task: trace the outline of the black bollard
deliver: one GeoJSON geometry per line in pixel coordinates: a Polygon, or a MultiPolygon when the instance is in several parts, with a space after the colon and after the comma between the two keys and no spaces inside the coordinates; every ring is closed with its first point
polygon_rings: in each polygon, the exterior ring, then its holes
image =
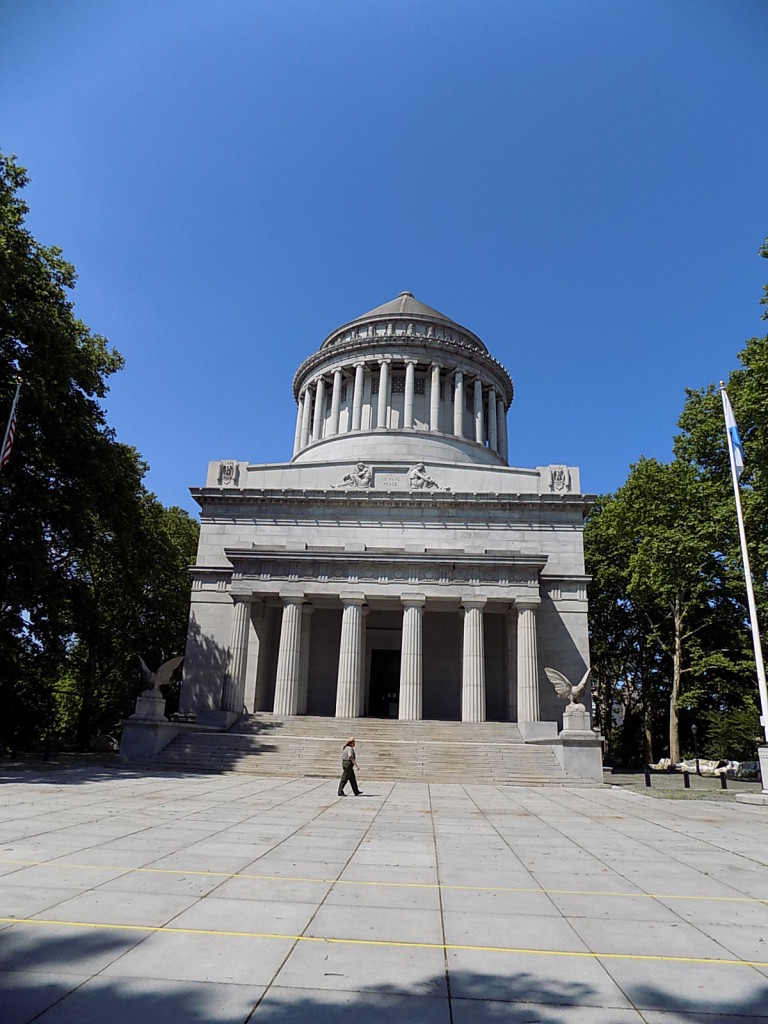
{"type": "Polygon", "coordinates": [[[651,788],[651,776],[650,769],[646,766],[645,773],[645,784],[646,788],[651,788]]]}
{"type": "Polygon", "coordinates": [[[725,773],[720,773],[720,779],[721,789],[727,790],[727,778],[725,773]]]}
{"type": "Polygon", "coordinates": [[[684,786],[685,789],[690,789],[690,774],[687,770],[683,772],[684,786]]]}

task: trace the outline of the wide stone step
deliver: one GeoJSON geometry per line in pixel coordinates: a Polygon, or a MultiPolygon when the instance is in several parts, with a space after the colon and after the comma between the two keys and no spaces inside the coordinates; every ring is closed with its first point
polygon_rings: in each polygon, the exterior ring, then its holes
{"type": "Polygon", "coordinates": [[[228,732],[185,730],[151,763],[155,766],[200,771],[248,772],[265,775],[334,778],[339,776],[341,751],[345,738],[355,734],[361,779],[390,781],[412,779],[427,782],[491,782],[507,784],[564,784],[578,782],[562,771],[553,750],[545,745],[526,745],[514,723],[407,722],[371,719],[343,719],[307,716],[283,719],[266,713],[241,717],[228,732]]]}

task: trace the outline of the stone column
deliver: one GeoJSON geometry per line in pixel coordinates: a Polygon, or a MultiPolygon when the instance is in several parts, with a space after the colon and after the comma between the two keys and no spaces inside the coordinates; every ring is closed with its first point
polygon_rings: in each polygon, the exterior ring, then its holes
{"type": "Polygon", "coordinates": [[[306,602],[301,605],[301,632],[300,651],[299,680],[297,706],[297,714],[304,716],[307,712],[309,665],[311,625],[311,617],[313,610],[311,603],[306,602]]]}
{"type": "Polygon", "coordinates": [[[462,605],[464,616],[462,668],[462,721],[482,722],[486,720],[486,703],[485,680],[483,611],[487,598],[463,598],[462,605]]]}
{"type": "Polygon", "coordinates": [[[334,372],[331,411],[330,420],[328,430],[328,436],[333,436],[337,434],[339,430],[342,372],[341,368],[337,368],[334,372]]]}
{"type": "Polygon", "coordinates": [[[485,439],[484,434],[483,411],[483,390],[481,378],[476,377],[474,381],[474,409],[475,431],[475,441],[480,444],[484,444],[485,439]]]}
{"type": "Polygon", "coordinates": [[[503,398],[497,403],[499,452],[503,459],[508,462],[508,441],[507,434],[506,411],[503,398]]]}
{"type": "Polygon", "coordinates": [[[231,634],[228,656],[228,663],[222,697],[222,710],[239,714],[243,711],[251,607],[251,595],[232,595],[233,603],[231,634]]]}
{"type": "Polygon", "coordinates": [[[352,430],[357,431],[361,430],[363,398],[364,376],[364,363],[358,362],[355,366],[355,371],[352,414],[352,430]]]}
{"type": "Polygon", "coordinates": [[[296,715],[298,706],[301,645],[301,634],[303,595],[282,598],[284,603],[279,646],[275,693],[273,711],[275,715],[286,716],[296,715]]]}
{"type": "Polygon", "coordinates": [[[516,710],[517,701],[516,696],[516,662],[517,642],[516,635],[517,631],[516,626],[517,613],[513,605],[504,615],[505,621],[505,702],[508,721],[517,721],[516,710]]]}
{"type": "Polygon", "coordinates": [[[439,431],[440,390],[440,380],[441,364],[437,363],[431,363],[430,411],[430,431],[435,432],[439,431]]]}
{"type": "Polygon", "coordinates": [[[308,385],[305,389],[304,394],[304,399],[300,447],[303,448],[308,445],[310,436],[310,420],[312,404],[312,386],[308,385]]]}
{"type": "Polygon", "coordinates": [[[413,429],[414,397],[415,361],[410,359],[406,362],[405,385],[404,410],[404,427],[407,429],[413,429]]]}
{"type": "Polygon", "coordinates": [[[370,610],[366,603],[362,605],[361,612],[361,627],[360,660],[358,673],[359,683],[359,700],[360,716],[366,715],[366,695],[365,688],[366,666],[366,619],[370,610]]]}
{"type": "Polygon", "coordinates": [[[316,387],[315,403],[312,430],[312,440],[315,441],[322,439],[322,434],[325,403],[325,381],[323,377],[320,377],[317,382],[316,387]]]}
{"type": "Polygon", "coordinates": [[[399,720],[421,720],[423,716],[423,666],[422,623],[423,607],[426,599],[424,594],[401,596],[403,607],[403,618],[399,706],[399,720]]]}
{"type": "Polygon", "coordinates": [[[460,437],[464,437],[463,428],[464,401],[463,382],[463,372],[457,369],[454,373],[454,435],[460,437]]]}
{"type": "Polygon", "coordinates": [[[540,603],[540,597],[517,598],[515,604],[518,613],[517,628],[517,717],[518,723],[529,722],[536,722],[540,720],[536,626],[536,609],[540,603]]]}
{"type": "Polygon", "coordinates": [[[297,416],[293,452],[294,456],[299,451],[301,443],[301,434],[303,415],[304,394],[303,393],[298,397],[297,408],[297,416]]]}
{"type": "Polygon", "coordinates": [[[342,593],[341,598],[343,606],[335,716],[343,718],[361,716],[361,688],[359,676],[361,663],[362,616],[363,595],[342,593]]]}
{"type": "Polygon", "coordinates": [[[488,412],[489,442],[490,446],[494,451],[498,451],[498,431],[497,418],[496,393],[494,388],[490,387],[488,391],[488,412]]]}
{"type": "Polygon", "coordinates": [[[379,388],[377,418],[377,428],[388,428],[389,424],[389,413],[390,401],[389,390],[390,384],[389,363],[389,359],[383,359],[380,364],[379,388]]]}

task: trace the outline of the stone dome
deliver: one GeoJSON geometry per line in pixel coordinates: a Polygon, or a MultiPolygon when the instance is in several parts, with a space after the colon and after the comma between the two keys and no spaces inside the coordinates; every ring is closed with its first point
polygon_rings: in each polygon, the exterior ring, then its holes
{"type": "Polygon", "coordinates": [[[485,345],[473,332],[415,298],[411,292],[404,293],[331,331],[318,349],[301,364],[294,377],[293,388],[298,407],[293,462],[329,462],[355,457],[395,461],[412,458],[430,458],[435,461],[508,464],[506,413],[513,397],[513,384],[505,368],[489,354],[485,345]]]}

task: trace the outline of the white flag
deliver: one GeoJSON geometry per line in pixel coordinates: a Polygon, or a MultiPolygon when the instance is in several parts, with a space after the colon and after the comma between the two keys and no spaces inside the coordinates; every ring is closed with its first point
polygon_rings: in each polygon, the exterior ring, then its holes
{"type": "Polygon", "coordinates": [[[731,438],[731,448],[733,455],[733,459],[737,477],[740,478],[744,468],[745,461],[743,444],[740,437],[733,410],[729,399],[727,393],[723,387],[722,392],[722,396],[726,428],[731,438]]]}

